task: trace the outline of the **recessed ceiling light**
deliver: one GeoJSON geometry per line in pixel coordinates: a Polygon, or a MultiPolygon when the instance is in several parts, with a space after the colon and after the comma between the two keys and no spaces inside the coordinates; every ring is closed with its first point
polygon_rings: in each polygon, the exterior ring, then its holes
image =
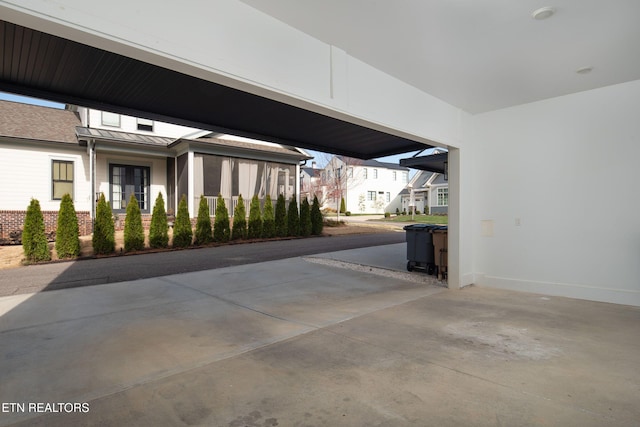
{"type": "Polygon", "coordinates": [[[577,73],[582,75],[590,73],[593,69],[593,67],[591,66],[585,66],[587,67],[582,67],[576,70],[576,74],[577,73]]]}
{"type": "Polygon", "coordinates": [[[550,17],[555,13],[555,9],[552,7],[544,7],[534,11],[531,16],[535,19],[538,20],[542,20],[546,19],[550,17]]]}

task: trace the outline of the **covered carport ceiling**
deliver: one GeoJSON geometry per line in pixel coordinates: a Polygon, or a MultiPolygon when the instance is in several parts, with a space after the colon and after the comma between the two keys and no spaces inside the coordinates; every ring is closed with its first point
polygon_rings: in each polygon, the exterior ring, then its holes
{"type": "Polygon", "coordinates": [[[0,45],[2,49],[0,68],[0,90],[30,96],[194,127],[354,157],[367,159],[421,150],[430,147],[422,143],[331,117],[181,73],[4,21],[0,21],[0,45]]]}

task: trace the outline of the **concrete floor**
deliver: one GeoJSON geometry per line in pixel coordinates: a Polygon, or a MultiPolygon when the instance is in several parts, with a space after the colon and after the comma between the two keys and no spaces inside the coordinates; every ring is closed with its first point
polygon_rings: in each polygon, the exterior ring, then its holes
{"type": "Polygon", "coordinates": [[[637,426],[640,422],[640,308],[473,287],[456,292],[425,283],[422,273],[404,273],[404,245],[391,245],[150,279],[0,298],[0,425],[70,426],[75,425],[120,426],[124,425],[283,426],[605,426],[637,426]],[[44,403],[78,403],[79,413],[36,412],[54,409],[69,410],[74,405],[48,406],[44,403]],[[388,270],[362,268],[368,262],[388,270]],[[350,263],[359,265],[354,269],[341,268],[350,263]]]}

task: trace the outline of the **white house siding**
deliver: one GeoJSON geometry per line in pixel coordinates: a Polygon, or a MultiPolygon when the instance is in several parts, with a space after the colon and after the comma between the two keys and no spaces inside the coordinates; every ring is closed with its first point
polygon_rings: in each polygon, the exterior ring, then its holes
{"type": "Polygon", "coordinates": [[[153,131],[142,131],[138,129],[138,118],[131,116],[123,115],[119,115],[120,121],[120,126],[116,127],[115,126],[103,125],[102,116],[102,111],[90,109],[87,117],[87,109],[80,107],[79,112],[83,126],[99,129],[103,129],[122,132],[127,132],[143,134],[166,137],[179,138],[199,131],[199,129],[161,122],[157,121],[153,121],[153,131]]]}
{"type": "Polygon", "coordinates": [[[60,200],[52,200],[52,160],[74,161],[74,191],[73,198],[76,211],[90,211],[91,207],[88,156],[83,148],[50,144],[47,148],[33,144],[1,144],[0,149],[0,159],[12,159],[8,161],[3,161],[0,170],[0,181],[2,185],[0,203],[0,210],[22,211],[26,210],[32,197],[37,199],[43,211],[59,211],[60,200]]]}
{"type": "Polygon", "coordinates": [[[367,178],[364,178],[364,166],[354,166],[354,179],[349,181],[348,191],[345,196],[346,210],[356,213],[381,213],[385,212],[407,183],[403,178],[403,173],[409,173],[401,170],[395,170],[397,179],[393,180],[393,174],[394,170],[380,167],[373,167],[367,166],[367,178]],[[376,198],[380,198],[382,202],[378,208],[374,201],[367,200],[368,191],[372,191],[376,193],[376,198]],[[364,196],[364,212],[360,207],[361,196],[364,196]],[[374,169],[377,169],[377,178],[374,178],[374,169]],[[390,196],[387,203],[387,192],[390,196]]]}

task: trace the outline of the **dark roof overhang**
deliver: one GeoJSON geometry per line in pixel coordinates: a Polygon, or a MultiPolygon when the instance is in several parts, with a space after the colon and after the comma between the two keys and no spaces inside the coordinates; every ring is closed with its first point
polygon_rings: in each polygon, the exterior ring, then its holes
{"type": "Polygon", "coordinates": [[[400,165],[415,169],[434,172],[444,174],[445,172],[445,164],[448,160],[448,152],[445,152],[437,154],[400,159],[400,165]]]}
{"type": "Polygon", "coordinates": [[[3,48],[0,60],[0,90],[35,97],[188,126],[354,157],[366,159],[421,150],[430,147],[423,143],[349,122],[184,74],[117,54],[4,21],[0,21],[0,44],[3,48]]]}

